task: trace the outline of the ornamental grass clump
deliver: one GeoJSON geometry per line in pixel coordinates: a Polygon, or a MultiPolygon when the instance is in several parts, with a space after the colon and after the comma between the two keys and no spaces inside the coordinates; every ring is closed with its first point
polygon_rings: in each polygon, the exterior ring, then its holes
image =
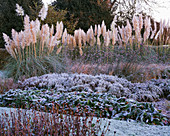
{"type": "MultiPolygon", "coordinates": [[[[7,65],[5,69],[8,71],[8,76],[13,77],[17,79],[23,75],[27,77],[40,75],[45,74],[51,72],[65,72],[65,63],[66,59],[71,60],[84,58],[90,61],[94,58],[88,58],[93,54],[97,56],[97,60],[103,60],[104,63],[107,64],[114,61],[116,57],[112,58],[112,57],[117,51],[123,48],[126,52],[129,48],[135,51],[140,49],[140,57],[147,58],[150,54],[154,53],[158,54],[159,60],[164,60],[166,61],[168,57],[164,58],[165,54],[169,54],[169,47],[157,48],[147,46],[155,44],[159,45],[164,43],[169,45],[169,21],[166,25],[165,21],[160,21],[160,31],[157,27],[157,23],[154,23],[154,29],[152,30],[152,25],[149,17],[145,17],[145,18],[141,15],[138,16],[136,15],[133,16],[132,24],[127,20],[125,26],[117,26],[115,22],[116,22],[116,17],[114,18],[110,29],[106,28],[105,22],[103,20],[101,25],[90,26],[90,27],[86,32],[80,28],[77,30],[75,30],[73,35],[69,34],[66,28],[65,29],[62,22],[56,22],[56,30],[54,30],[54,24],[50,27],[46,24],[41,25],[41,21],[38,19],[30,21],[29,16],[25,15],[24,20],[24,28],[21,32],[17,32],[12,28],[12,36],[11,38],[4,33],[3,32],[3,37],[5,41],[5,45],[6,49],[12,57],[13,59],[9,60],[9,65],[7,65]],[[146,48],[143,47],[147,47],[149,52],[145,54],[146,48]]],[[[39,16],[42,21],[45,20],[47,13],[48,9],[44,5],[39,14],[39,16]]],[[[23,9],[17,5],[17,10],[18,15],[23,16],[24,14],[23,9]]]]}
{"type": "MultiPolygon", "coordinates": [[[[59,67],[59,63],[61,63],[60,58],[59,60],[59,55],[56,55],[55,52],[59,53],[60,47],[60,43],[59,39],[61,39],[63,28],[63,23],[61,22],[57,22],[56,27],[56,33],[54,33],[54,26],[49,27],[48,24],[41,25],[40,21],[38,18],[34,21],[30,21],[29,17],[27,14],[24,18],[24,30],[19,32],[16,32],[13,28],[12,31],[12,38],[11,38],[4,33],[3,32],[3,37],[5,41],[5,45],[6,49],[8,52],[12,57],[13,58],[9,60],[9,64],[5,68],[8,69],[8,76],[13,77],[17,79],[21,76],[25,76],[28,77],[36,75],[39,75],[51,72],[57,72],[59,67]]],[[[43,21],[46,17],[48,8],[44,7],[40,10],[39,18],[40,16],[43,21]]]]}

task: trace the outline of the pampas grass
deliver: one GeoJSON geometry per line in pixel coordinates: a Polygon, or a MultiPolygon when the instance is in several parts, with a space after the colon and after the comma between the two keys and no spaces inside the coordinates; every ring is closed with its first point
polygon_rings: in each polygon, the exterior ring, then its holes
{"type": "MultiPolygon", "coordinates": [[[[169,22],[160,21],[160,30],[157,30],[156,22],[154,22],[154,31],[151,30],[151,23],[149,17],[143,17],[141,13],[140,16],[134,15],[132,21],[132,26],[128,19],[125,26],[116,26],[116,16],[111,24],[111,30],[107,30],[104,20],[101,25],[97,24],[94,27],[94,31],[91,25],[87,32],[85,32],[81,29],[75,30],[73,35],[68,34],[66,27],[65,30],[62,22],[56,22],[56,32],[54,35],[54,25],[50,28],[47,24],[40,26],[40,22],[37,18],[36,21],[30,21],[29,16],[26,15],[24,18],[24,31],[19,32],[19,33],[12,29],[12,40],[6,34],[2,34],[6,43],[6,48],[14,59],[22,61],[26,57],[30,57],[28,56],[33,55],[36,57],[39,53],[39,57],[43,55],[44,51],[49,55],[53,51],[55,47],[60,48],[61,45],[67,46],[72,50],[77,46],[82,50],[88,45],[92,46],[96,45],[105,46],[111,46],[114,48],[115,45],[119,44],[120,46],[124,45],[125,48],[128,44],[132,45],[136,44],[138,48],[140,44],[146,45],[150,44],[148,42],[152,39],[152,43],[156,43],[154,41],[159,39],[160,44],[162,40],[169,45],[169,36],[163,36],[169,34],[169,22]],[[144,29],[144,33],[142,37],[141,33],[142,29],[144,29]],[[134,29],[135,35],[132,35],[134,29]],[[167,29],[166,34],[164,29],[167,29]],[[45,49],[47,46],[48,50],[45,49]],[[64,33],[63,31],[64,28],[64,33]]],[[[39,13],[39,17],[41,17],[41,20],[44,20],[47,14],[48,8],[43,7],[39,13]]],[[[82,52],[81,50],[81,54],[79,53],[81,56],[82,52]]]]}
{"type": "MultiPolygon", "coordinates": [[[[116,25],[116,17],[114,18],[110,29],[106,28],[105,22],[103,20],[101,25],[99,24],[94,26],[90,26],[87,32],[86,32],[80,28],[74,31],[74,35],[69,34],[64,26],[62,22],[56,22],[56,30],[54,34],[54,29],[55,29],[53,25],[50,27],[46,24],[41,25],[41,21],[38,18],[34,21],[30,21],[29,16],[25,14],[24,21],[24,31],[18,32],[12,29],[12,36],[11,38],[4,33],[3,34],[6,49],[15,61],[18,67],[22,66],[27,63],[48,56],[52,56],[55,54],[58,58],[62,54],[61,56],[63,57],[67,51],[65,50],[70,49],[71,54],[76,53],[76,49],[79,53],[74,55],[84,56],[83,55],[85,51],[90,50],[89,46],[91,47],[95,46],[96,50],[96,53],[101,51],[102,48],[106,49],[106,53],[110,47],[113,51],[115,46],[122,46],[126,49],[128,45],[132,45],[136,48],[140,48],[141,45],[148,45],[152,43],[157,43],[161,44],[163,43],[169,44],[169,36],[170,31],[169,26],[169,22],[161,21],[159,31],[157,28],[156,22],[154,22],[154,31],[151,30],[151,22],[149,17],[145,17],[145,19],[142,15],[136,16],[138,15],[133,15],[132,26],[128,19],[126,25],[121,27],[116,25]],[[144,34],[140,33],[144,28],[144,34]]],[[[46,17],[48,8],[45,8],[44,5],[39,14],[39,16],[43,21],[46,17]]],[[[108,55],[107,57],[107,63],[108,61],[108,55]]]]}

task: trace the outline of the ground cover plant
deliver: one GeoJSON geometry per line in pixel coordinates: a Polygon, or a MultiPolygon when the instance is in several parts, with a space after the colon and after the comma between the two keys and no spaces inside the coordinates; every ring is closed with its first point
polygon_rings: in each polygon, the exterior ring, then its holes
{"type": "Polygon", "coordinates": [[[54,74],[48,74],[38,77],[32,77],[23,81],[24,82],[20,82],[18,88],[25,90],[34,89],[32,90],[43,89],[55,89],[56,91],[69,92],[86,89],[89,92],[97,92],[106,93],[114,95],[119,98],[120,97],[132,98],[133,99],[139,101],[146,102],[150,102],[157,101],[161,98],[167,98],[170,92],[169,91],[170,80],[169,79],[153,80],[147,82],[141,83],[133,83],[123,78],[119,78],[118,76],[114,76],[102,74],[93,76],[94,75],[80,74],[67,74],[69,73],[56,74],[52,73],[54,74]]]}
{"type": "Polygon", "coordinates": [[[78,114],[81,116],[88,116],[93,115],[99,117],[111,118],[125,120],[134,120],[144,122],[148,124],[163,125],[167,125],[169,124],[168,119],[167,117],[156,110],[152,104],[148,103],[140,103],[131,99],[128,99],[124,97],[117,98],[113,95],[106,93],[93,92],[93,93],[84,90],[80,92],[78,90],[74,92],[66,93],[62,93],[55,90],[49,90],[44,89],[40,90],[11,90],[3,95],[1,97],[0,102],[0,106],[10,106],[20,108],[28,108],[28,109],[32,108],[38,110],[45,110],[50,111],[53,107],[53,106],[58,108],[59,107],[58,111],[60,112],[64,109],[66,112],[66,114],[71,114],[69,113],[78,114]]]}

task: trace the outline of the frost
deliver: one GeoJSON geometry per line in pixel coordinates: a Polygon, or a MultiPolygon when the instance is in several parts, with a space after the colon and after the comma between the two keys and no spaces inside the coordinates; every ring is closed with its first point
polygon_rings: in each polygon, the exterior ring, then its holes
{"type": "Polygon", "coordinates": [[[125,96],[125,97],[134,99],[140,101],[153,101],[157,100],[163,96],[168,96],[168,95],[170,91],[170,80],[153,80],[143,83],[131,83],[131,82],[124,78],[119,78],[116,76],[106,75],[102,74],[94,76],[90,75],[82,74],[76,74],[60,73],[62,74],[52,73],[54,74],[49,74],[43,75],[39,77],[34,77],[27,79],[23,82],[20,82],[20,84],[19,88],[28,90],[31,89],[43,89],[41,88],[48,89],[54,89],[59,92],[67,92],[82,91],[84,90],[89,92],[93,92],[95,91],[104,93],[106,92],[116,96],[119,97],[125,96]]]}

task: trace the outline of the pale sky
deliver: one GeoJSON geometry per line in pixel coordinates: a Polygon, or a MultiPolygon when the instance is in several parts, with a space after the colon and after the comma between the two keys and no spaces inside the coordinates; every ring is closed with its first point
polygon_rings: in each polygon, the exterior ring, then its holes
{"type": "MultiPolygon", "coordinates": [[[[155,11],[154,10],[152,17],[153,15],[153,19],[154,17],[156,21],[160,21],[160,19],[166,19],[166,21],[170,20],[170,0],[154,0],[159,2],[162,3],[159,7],[155,7],[154,9],[155,11]]],[[[55,0],[42,0],[46,5],[51,3],[51,2],[55,0]]]]}

